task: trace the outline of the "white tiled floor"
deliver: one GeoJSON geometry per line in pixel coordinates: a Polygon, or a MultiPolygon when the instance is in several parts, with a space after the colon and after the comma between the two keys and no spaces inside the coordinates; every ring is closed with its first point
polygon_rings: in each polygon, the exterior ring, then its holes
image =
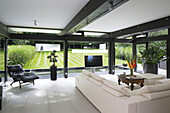
{"type": "Polygon", "coordinates": [[[67,79],[63,78],[60,78],[59,77],[57,81],[53,81],[46,79],[40,79],[35,81],[35,85],[33,87],[33,85],[29,83],[24,85],[23,83],[21,90],[18,86],[18,83],[14,83],[13,87],[9,86],[4,88],[3,97],[3,102],[2,109],[0,113],[100,113],[80,92],[74,85],[74,77],[71,77],[67,79]]]}

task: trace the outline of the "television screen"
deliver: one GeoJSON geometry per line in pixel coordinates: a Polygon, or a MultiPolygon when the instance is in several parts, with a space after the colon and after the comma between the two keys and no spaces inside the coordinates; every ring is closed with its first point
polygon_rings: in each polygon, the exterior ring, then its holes
{"type": "Polygon", "coordinates": [[[96,67],[103,66],[102,57],[102,55],[98,56],[85,56],[85,67],[96,67]]]}

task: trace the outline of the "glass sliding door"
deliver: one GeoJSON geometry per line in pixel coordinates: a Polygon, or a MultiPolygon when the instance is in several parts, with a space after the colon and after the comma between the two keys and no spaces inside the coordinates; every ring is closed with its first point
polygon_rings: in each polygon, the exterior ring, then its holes
{"type": "Polygon", "coordinates": [[[61,74],[57,76],[63,76],[63,70],[60,68],[63,68],[63,42],[52,42],[40,41],[24,40],[9,40],[8,43],[8,57],[9,61],[8,64],[10,65],[14,65],[18,64],[22,65],[23,69],[27,70],[28,71],[34,71],[36,74],[41,75],[47,75],[46,79],[47,78],[49,78],[50,72],[50,67],[52,64],[48,58],[46,57],[48,56],[53,52],[51,51],[56,50],[57,60],[58,60],[57,63],[55,63],[58,69],[56,73],[61,74]],[[20,56],[21,59],[18,59],[18,56],[20,56]]]}
{"type": "Polygon", "coordinates": [[[132,44],[130,43],[115,43],[115,66],[116,64],[115,72],[116,74],[120,74],[124,72],[126,72],[128,75],[130,73],[129,69],[127,65],[127,61],[125,60],[124,55],[131,54],[132,56],[132,44]]]}
{"type": "Polygon", "coordinates": [[[143,69],[144,61],[143,61],[141,56],[142,56],[140,53],[140,51],[142,51],[146,49],[146,44],[138,44],[136,45],[137,53],[137,72],[142,73],[143,73],[143,69]]]}
{"type": "MultiPolygon", "coordinates": [[[[83,71],[81,70],[85,68],[85,56],[102,56],[102,63],[103,65],[99,67],[98,66],[95,70],[96,73],[107,73],[108,59],[108,54],[107,43],[93,42],[84,42],[78,41],[80,42],[74,42],[70,41],[69,43],[68,54],[68,65],[69,71],[68,69],[69,75],[70,76],[74,76],[74,74],[79,73],[80,73],[83,71]],[[107,68],[102,68],[105,67],[107,68]]],[[[85,69],[91,71],[91,68],[87,68],[85,69]]]]}
{"type": "MultiPolygon", "coordinates": [[[[166,51],[164,52],[168,51],[166,49],[167,45],[167,41],[154,41],[156,42],[151,42],[149,43],[149,47],[156,47],[154,46],[159,47],[162,49],[166,51]]],[[[157,65],[159,65],[158,68],[158,74],[161,75],[166,76],[167,72],[167,67],[166,62],[168,61],[162,61],[157,65]]]]}
{"type": "Polygon", "coordinates": [[[0,77],[3,78],[4,76],[4,64],[5,66],[4,59],[5,61],[4,54],[5,54],[4,49],[4,39],[0,37],[0,77]]]}

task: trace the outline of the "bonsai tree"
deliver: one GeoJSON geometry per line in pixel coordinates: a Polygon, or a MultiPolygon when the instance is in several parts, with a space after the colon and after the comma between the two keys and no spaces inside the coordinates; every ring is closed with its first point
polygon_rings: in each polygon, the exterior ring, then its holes
{"type": "Polygon", "coordinates": [[[55,66],[55,62],[59,61],[57,59],[57,57],[59,56],[55,55],[57,51],[56,50],[52,50],[54,51],[48,56],[46,57],[51,60],[49,61],[53,63],[53,66],[55,66]]]}
{"type": "Polygon", "coordinates": [[[144,66],[144,68],[143,68],[145,73],[152,73],[157,74],[158,72],[158,64],[160,61],[164,61],[167,60],[166,56],[166,52],[165,50],[155,46],[156,47],[153,47],[146,49],[142,51],[140,51],[140,55],[141,53],[142,57],[145,61],[144,66]]]}

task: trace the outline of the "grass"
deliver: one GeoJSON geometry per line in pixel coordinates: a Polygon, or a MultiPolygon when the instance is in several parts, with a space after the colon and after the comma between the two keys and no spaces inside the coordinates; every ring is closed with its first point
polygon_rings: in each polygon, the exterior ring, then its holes
{"type": "Polygon", "coordinates": [[[0,70],[4,70],[4,51],[0,51],[0,70]]]}
{"type": "MultiPolygon", "coordinates": [[[[70,50],[68,53],[68,67],[84,67],[84,56],[87,55],[102,55],[103,57],[103,65],[106,66],[108,65],[108,54],[106,53],[72,53],[70,50]]],[[[47,58],[47,56],[52,52],[36,52],[36,53],[33,58],[32,58],[24,65],[24,69],[35,69],[48,68],[50,67],[52,63],[51,64],[47,58]]],[[[63,54],[64,56],[63,51],[59,51],[61,52],[57,52],[58,58],[57,57],[58,61],[56,64],[58,68],[63,68],[63,61],[64,63],[63,54]]],[[[126,63],[126,61],[118,59],[116,59],[116,65],[120,65],[124,63],[126,63]]]]}
{"type": "MultiPolygon", "coordinates": [[[[37,69],[48,68],[52,65],[51,61],[50,63],[48,58],[47,60],[47,56],[52,52],[36,52],[36,54],[24,65],[24,69],[37,69]]],[[[104,66],[108,66],[108,53],[72,53],[72,51],[69,51],[68,54],[68,67],[84,67],[84,56],[87,55],[102,55],[103,57],[103,64],[104,66]]],[[[59,51],[61,52],[57,52],[58,58],[57,57],[58,61],[56,64],[58,68],[62,68],[64,67],[63,64],[64,60],[63,59],[63,55],[64,55],[63,51],[59,51]]],[[[4,52],[0,51],[0,70],[4,70],[4,52]]],[[[125,60],[117,59],[116,60],[115,64],[117,65],[121,65],[126,62],[125,60]]]]}

